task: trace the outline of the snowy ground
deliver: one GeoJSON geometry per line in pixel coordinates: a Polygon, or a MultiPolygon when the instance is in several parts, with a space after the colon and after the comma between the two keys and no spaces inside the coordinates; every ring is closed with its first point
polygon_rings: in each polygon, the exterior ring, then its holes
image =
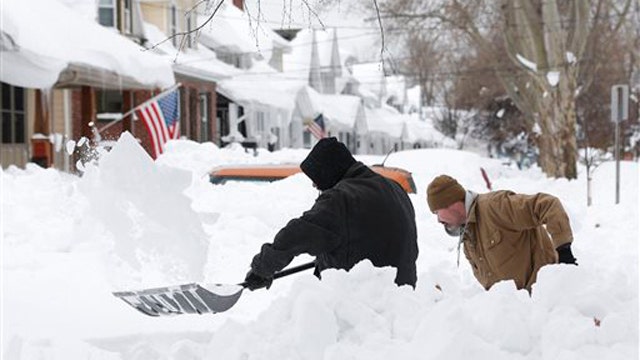
{"type": "MultiPolygon", "coordinates": [[[[638,359],[638,163],[621,162],[621,204],[614,205],[615,163],[605,163],[595,171],[593,207],[586,208],[586,184],[583,172],[576,181],[547,179],[538,169],[519,171],[470,153],[448,150],[417,150],[392,154],[386,164],[412,170],[420,193],[411,196],[416,210],[420,249],[417,289],[394,286],[392,269],[376,269],[364,261],[350,272],[326,271],[321,282],[306,272],[276,281],[269,291],[246,292],[230,311],[214,315],[153,318],[142,316],[111,295],[111,291],[196,281],[227,283],[242,282],[253,254],[289,220],[311,206],[317,194],[303,174],[271,184],[231,183],[217,187],[208,183],[206,173],[212,166],[229,163],[300,162],[307,151],[287,150],[253,156],[239,149],[221,150],[212,145],[181,141],[171,143],[168,152],[154,164],[130,136],[124,136],[98,167],[89,166],[83,178],[30,165],[26,170],[11,168],[2,172],[2,359],[374,359],[638,359]],[[442,172],[455,176],[466,188],[486,192],[479,167],[485,168],[495,188],[528,193],[543,191],[559,196],[570,215],[575,237],[573,249],[580,266],[551,265],[542,269],[531,296],[508,283],[499,283],[486,293],[476,282],[464,257],[457,269],[455,239],[448,237],[427,210],[424,190],[431,179],[442,172]]],[[[381,161],[380,157],[366,156],[359,159],[370,164],[381,161]]]]}

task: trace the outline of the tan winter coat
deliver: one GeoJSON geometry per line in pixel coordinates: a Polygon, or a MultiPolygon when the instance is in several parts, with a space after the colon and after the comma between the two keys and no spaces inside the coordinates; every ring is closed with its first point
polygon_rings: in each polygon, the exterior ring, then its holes
{"type": "Polygon", "coordinates": [[[463,239],[464,252],[472,267],[475,277],[487,290],[497,281],[513,279],[518,289],[525,288],[529,290],[536,279],[537,272],[542,266],[557,262],[557,254],[555,250],[558,246],[571,242],[573,238],[568,217],[562,205],[556,197],[542,193],[531,195],[516,194],[510,191],[498,191],[479,195],[471,205],[468,215],[466,229],[463,239]]]}

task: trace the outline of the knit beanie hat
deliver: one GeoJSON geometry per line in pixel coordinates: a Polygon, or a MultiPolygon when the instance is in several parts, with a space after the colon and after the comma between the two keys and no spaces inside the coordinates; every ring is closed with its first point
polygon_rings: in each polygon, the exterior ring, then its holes
{"type": "Polygon", "coordinates": [[[319,190],[326,190],[332,187],[339,181],[340,181],[346,172],[356,161],[343,143],[337,141],[335,137],[321,139],[314,147],[300,166],[302,170],[315,184],[319,190]]]}
{"type": "Polygon", "coordinates": [[[445,175],[440,175],[432,180],[427,189],[427,199],[429,207],[432,212],[445,208],[458,201],[464,201],[466,192],[462,186],[452,177],[445,175]]]}

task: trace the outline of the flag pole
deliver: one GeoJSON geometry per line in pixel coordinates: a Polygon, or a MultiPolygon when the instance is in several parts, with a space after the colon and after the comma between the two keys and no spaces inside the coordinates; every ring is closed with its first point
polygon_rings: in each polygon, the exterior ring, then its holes
{"type": "Polygon", "coordinates": [[[159,94],[151,98],[136,106],[120,116],[119,118],[115,119],[106,125],[96,131],[98,135],[126,117],[132,114],[141,107],[145,106],[151,102],[163,97],[169,93],[179,88],[182,84],[180,83],[176,83],[159,94]]]}

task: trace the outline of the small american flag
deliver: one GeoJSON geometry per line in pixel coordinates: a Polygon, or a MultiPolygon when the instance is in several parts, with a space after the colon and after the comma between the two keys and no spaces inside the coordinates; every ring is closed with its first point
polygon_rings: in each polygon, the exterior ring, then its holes
{"type": "Polygon", "coordinates": [[[155,160],[159,155],[163,153],[166,142],[171,139],[176,139],[180,136],[179,121],[180,116],[179,101],[179,93],[177,89],[167,94],[162,94],[155,99],[150,101],[145,105],[136,110],[137,114],[143,121],[151,139],[153,152],[152,156],[155,160]]]}
{"type": "Polygon", "coordinates": [[[318,139],[321,139],[326,137],[325,129],[325,125],[324,118],[322,114],[318,114],[313,120],[314,121],[308,121],[307,124],[307,130],[312,134],[318,139]]]}

